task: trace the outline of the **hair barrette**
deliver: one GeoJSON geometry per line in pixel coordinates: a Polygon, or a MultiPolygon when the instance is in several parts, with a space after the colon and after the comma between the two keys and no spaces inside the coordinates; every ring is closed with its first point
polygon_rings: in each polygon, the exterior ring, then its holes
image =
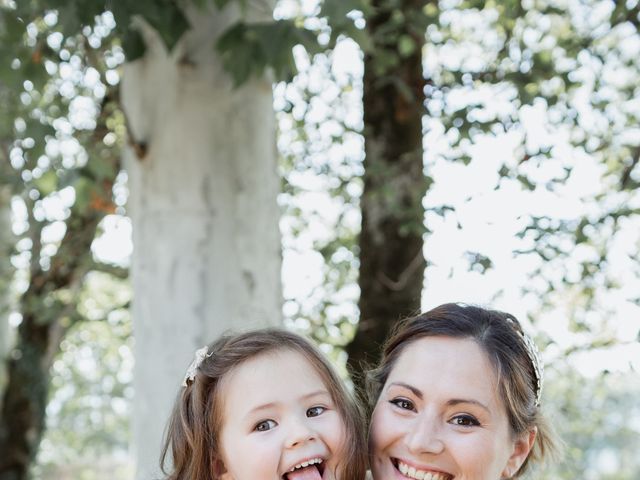
{"type": "Polygon", "coordinates": [[[212,356],[214,352],[208,353],[208,348],[209,347],[205,346],[195,351],[194,359],[187,369],[182,385],[184,387],[188,386],[188,381],[193,381],[198,369],[204,360],[204,359],[212,356]]]}
{"type": "Polygon", "coordinates": [[[534,371],[536,385],[535,392],[535,403],[536,407],[540,406],[543,384],[544,368],[540,358],[539,351],[536,345],[531,338],[531,337],[524,332],[519,324],[511,318],[507,317],[507,321],[511,324],[518,335],[522,340],[528,357],[534,371]]]}

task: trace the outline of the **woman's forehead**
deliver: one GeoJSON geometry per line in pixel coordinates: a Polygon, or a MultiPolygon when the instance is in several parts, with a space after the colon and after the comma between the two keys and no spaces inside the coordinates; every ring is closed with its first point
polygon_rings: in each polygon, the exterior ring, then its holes
{"type": "Polygon", "coordinates": [[[483,398],[487,402],[496,396],[497,373],[484,350],[477,342],[469,338],[457,338],[441,336],[434,336],[417,339],[413,341],[402,350],[395,363],[387,380],[387,386],[397,383],[405,383],[425,392],[447,396],[463,395],[483,398]]]}

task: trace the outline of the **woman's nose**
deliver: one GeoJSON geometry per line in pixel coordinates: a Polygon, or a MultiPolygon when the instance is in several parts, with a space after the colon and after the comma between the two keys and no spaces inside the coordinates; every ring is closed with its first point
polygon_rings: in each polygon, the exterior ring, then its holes
{"type": "Polygon", "coordinates": [[[286,440],[286,447],[289,448],[295,447],[308,441],[315,439],[316,433],[310,426],[306,418],[302,419],[296,419],[289,422],[286,440]]]}
{"type": "Polygon", "coordinates": [[[444,449],[444,441],[441,428],[438,424],[437,419],[431,416],[424,415],[415,421],[407,436],[407,446],[412,454],[417,454],[429,453],[434,454],[441,453],[444,449]]]}

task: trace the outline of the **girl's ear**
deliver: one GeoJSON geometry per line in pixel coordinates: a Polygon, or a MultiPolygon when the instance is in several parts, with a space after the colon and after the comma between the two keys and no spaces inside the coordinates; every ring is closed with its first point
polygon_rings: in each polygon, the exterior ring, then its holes
{"type": "Polygon", "coordinates": [[[222,460],[217,458],[214,462],[214,478],[220,480],[233,480],[233,478],[229,472],[226,469],[222,460]]]}
{"type": "Polygon", "coordinates": [[[508,479],[515,475],[525,461],[531,450],[534,444],[537,433],[537,429],[535,426],[534,428],[522,434],[514,441],[513,450],[501,475],[501,478],[508,479]]]}

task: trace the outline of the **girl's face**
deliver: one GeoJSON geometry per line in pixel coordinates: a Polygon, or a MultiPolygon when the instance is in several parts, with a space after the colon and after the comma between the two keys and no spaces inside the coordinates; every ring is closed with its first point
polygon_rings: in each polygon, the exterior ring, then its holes
{"type": "Polygon", "coordinates": [[[534,432],[515,439],[509,426],[506,409],[498,395],[496,372],[481,348],[474,340],[443,337],[428,337],[419,339],[408,345],[400,355],[383,388],[373,413],[370,432],[370,449],[374,480],[410,479],[427,480],[496,480],[509,477],[515,473],[526,458],[535,437],[534,432]]]}
{"type": "Polygon", "coordinates": [[[316,370],[302,354],[292,351],[284,351],[265,354],[245,361],[224,377],[220,386],[219,397],[222,402],[222,425],[220,435],[223,469],[222,480],[336,480],[336,468],[341,459],[345,434],[345,426],[328,390],[316,370]]]}

